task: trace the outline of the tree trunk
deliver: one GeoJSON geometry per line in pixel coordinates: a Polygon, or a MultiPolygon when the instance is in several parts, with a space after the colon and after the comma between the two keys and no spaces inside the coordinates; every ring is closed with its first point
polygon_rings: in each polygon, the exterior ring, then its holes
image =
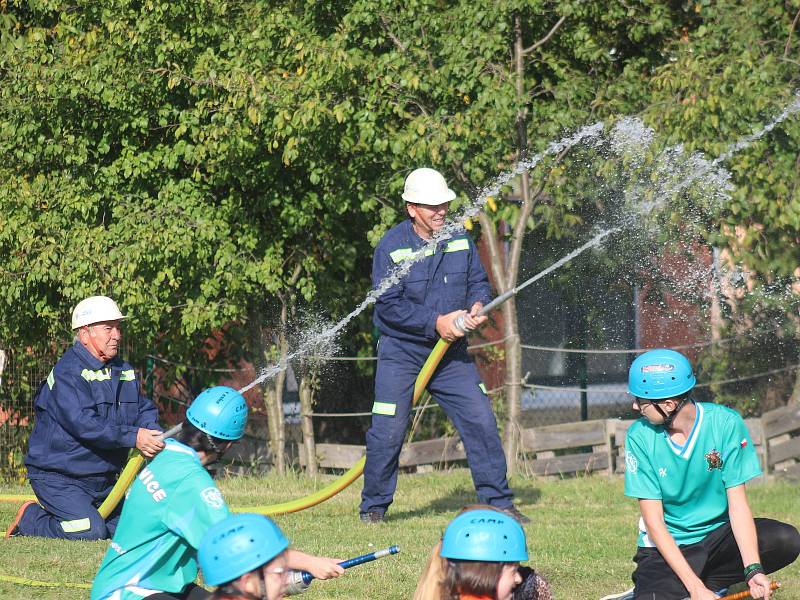
{"type": "Polygon", "coordinates": [[[520,432],[521,396],[522,387],[521,342],[519,337],[516,304],[515,298],[511,297],[503,306],[505,329],[505,387],[507,410],[507,415],[505,429],[505,449],[507,465],[509,476],[517,471],[517,457],[519,449],[520,432]]]}
{"type": "MultiPolygon", "coordinates": [[[[269,440],[269,445],[272,456],[273,466],[275,466],[278,449],[277,444],[278,436],[277,425],[280,419],[276,411],[275,400],[276,396],[274,382],[265,386],[263,393],[263,398],[265,407],[267,414],[267,420],[269,440]]],[[[273,359],[268,349],[263,352],[266,365],[271,363],[273,359]]]]}
{"type": "Polygon", "coordinates": [[[286,338],[285,331],[287,320],[285,303],[281,312],[281,330],[278,336],[278,346],[280,371],[276,374],[274,388],[274,409],[276,438],[273,446],[274,450],[273,464],[278,474],[285,475],[286,468],[285,453],[285,420],[283,408],[283,398],[288,366],[287,362],[288,350],[288,342],[286,338]]]}
{"type": "MultiPolygon", "coordinates": [[[[507,418],[505,432],[505,448],[509,475],[516,473],[519,442],[521,403],[521,380],[522,376],[521,351],[515,298],[511,298],[503,307],[505,320],[506,342],[505,340],[506,366],[505,388],[507,407],[507,418]]],[[[518,217],[514,225],[506,268],[506,289],[511,289],[517,282],[520,257],[523,239],[527,230],[527,221],[532,209],[532,202],[528,172],[523,172],[520,176],[522,203],[518,217]]],[[[524,50],[520,17],[517,14],[514,18],[514,67],[516,78],[516,98],[518,107],[516,123],[517,132],[518,160],[522,158],[527,149],[527,131],[526,120],[527,112],[525,94],[524,67],[524,50]]]]}
{"type": "MultiPolygon", "coordinates": [[[[543,189],[546,179],[545,177],[536,191],[532,193],[528,172],[523,172],[520,176],[521,198],[522,202],[513,227],[507,248],[502,244],[500,234],[490,218],[483,211],[477,215],[483,231],[487,232],[486,241],[490,258],[490,268],[495,287],[501,295],[515,286],[518,278],[520,257],[529,219],[535,204],[543,189]]],[[[505,380],[504,385],[507,407],[507,418],[505,430],[505,449],[509,474],[515,473],[517,468],[517,456],[519,451],[522,379],[522,357],[515,298],[511,297],[503,306],[505,341],[505,380]]],[[[515,14],[514,21],[514,37],[512,58],[516,89],[517,113],[516,123],[517,145],[517,160],[521,160],[527,151],[527,107],[528,101],[524,77],[525,57],[550,39],[564,21],[564,16],[557,22],[547,35],[528,48],[524,48],[521,19],[515,14]]],[[[458,168],[457,170],[466,181],[466,176],[458,168]]],[[[560,161],[561,154],[555,160],[560,161]]]]}
{"type": "Polygon", "coordinates": [[[712,344],[711,351],[713,355],[717,355],[720,349],[719,344],[722,338],[723,320],[721,298],[722,290],[720,278],[720,262],[719,249],[715,247],[711,247],[712,261],[711,279],[709,292],[710,298],[710,310],[711,340],[712,344]]]}
{"type": "Polygon", "coordinates": [[[286,338],[285,331],[288,316],[286,304],[282,302],[281,319],[281,329],[276,338],[272,338],[274,343],[271,348],[264,351],[265,362],[268,364],[276,360],[281,368],[275,376],[271,386],[265,387],[264,398],[268,420],[269,442],[272,455],[273,467],[278,474],[285,474],[285,418],[283,408],[283,398],[286,379],[288,348],[288,342],[286,338]]]}
{"type": "MultiPolygon", "coordinates": [[[[274,410],[276,430],[276,436],[274,446],[273,465],[279,475],[285,474],[285,421],[283,409],[283,395],[286,377],[285,369],[279,372],[275,379],[274,394],[274,410]]],[[[281,359],[282,365],[285,359],[283,355],[281,359]]]]}
{"type": "MultiPolygon", "coordinates": [[[[795,405],[800,405],[800,367],[795,372],[795,377],[792,392],[788,401],[788,404],[795,405]]],[[[792,315],[791,319],[794,323],[795,329],[795,336],[796,340],[800,341],[800,318],[792,315]]],[[[800,362],[800,356],[798,356],[798,362],[800,362]]]]}
{"type": "MultiPolygon", "coordinates": [[[[711,343],[710,352],[711,356],[717,359],[722,355],[722,349],[720,342],[722,338],[723,320],[721,297],[722,291],[720,276],[720,257],[718,248],[711,247],[712,261],[711,278],[709,287],[710,303],[710,312],[709,316],[710,324],[710,338],[711,343]]],[[[717,383],[712,383],[709,388],[713,398],[720,394],[722,386],[717,383]]]]}
{"type": "MultiPolygon", "coordinates": [[[[271,338],[277,345],[278,364],[281,368],[275,376],[275,381],[272,389],[268,399],[267,416],[269,418],[270,446],[272,450],[272,464],[280,475],[286,474],[286,420],[283,410],[283,392],[286,385],[286,372],[289,367],[288,361],[289,351],[289,340],[285,337],[289,326],[289,309],[291,308],[294,317],[295,301],[294,295],[290,293],[286,294],[278,293],[278,299],[281,304],[280,327],[277,338],[271,338]]],[[[302,265],[297,264],[295,267],[291,277],[287,283],[287,289],[291,289],[296,285],[302,271],[302,265]]]]}
{"type": "Polygon", "coordinates": [[[318,476],[318,465],[316,455],[316,451],[312,414],[314,403],[314,393],[316,386],[316,378],[310,368],[303,375],[299,385],[299,394],[301,410],[301,425],[307,474],[313,477],[318,476]]]}

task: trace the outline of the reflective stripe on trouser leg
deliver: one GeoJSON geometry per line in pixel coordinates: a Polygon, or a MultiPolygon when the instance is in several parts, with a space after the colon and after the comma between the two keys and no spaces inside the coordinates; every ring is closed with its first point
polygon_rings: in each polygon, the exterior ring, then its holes
{"type": "Polygon", "coordinates": [[[98,512],[95,505],[110,491],[110,484],[103,478],[86,478],[78,480],[60,474],[50,473],[29,473],[29,482],[41,506],[31,506],[25,513],[19,525],[19,532],[23,535],[53,538],[95,540],[109,538],[109,532],[105,522],[98,512]]]}
{"type": "Polygon", "coordinates": [[[445,359],[429,383],[429,390],[445,411],[458,431],[464,446],[479,502],[502,508],[512,505],[513,495],[507,480],[507,468],[504,451],[498,432],[495,415],[485,393],[481,387],[480,379],[474,364],[469,360],[449,360],[445,359]]]}
{"type": "Polygon", "coordinates": [[[396,404],[392,403],[380,402],[375,401],[373,405],[372,410],[373,414],[389,416],[395,416],[396,412],[396,404]]]}
{"type": "Polygon", "coordinates": [[[65,533],[76,533],[86,531],[91,528],[91,524],[90,519],[86,518],[73,520],[65,521],[61,521],[60,524],[65,533]]]}
{"type": "Polygon", "coordinates": [[[381,338],[378,350],[378,362],[375,383],[375,400],[371,426],[366,435],[366,459],[360,512],[385,512],[392,501],[396,486],[399,467],[399,456],[410,419],[411,401],[414,383],[421,365],[403,352],[399,341],[387,336],[381,338]],[[387,411],[380,411],[383,405],[387,411]]]}

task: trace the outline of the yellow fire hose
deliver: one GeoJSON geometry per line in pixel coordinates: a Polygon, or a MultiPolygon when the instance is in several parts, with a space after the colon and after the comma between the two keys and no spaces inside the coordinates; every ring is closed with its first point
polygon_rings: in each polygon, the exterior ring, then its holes
{"type": "MultiPolygon", "coordinates": [[[[290,501],[271,505],[240,507],[232,508],[236,512],[248,512],[269,515],[287,514],[304,510],[324,502],[348,487],[362,475],[366,457],[362,457],[344,474],[323,488],[309,495],[290,501]]],[[[138,452],[126,465],[113,489],[97,511],[105,518],[112,513],[147,460],[138,452]]],[[[436,344],[421,369],[415,382],[412,405],[418,401],[435,371],[451,344],[441,338],[436,344]]],[[[0,502],[19,502],[37,499],[30,495],[0,495],[0,502]]],[[[165,433],[166,438],[171,434],[171,430],[165,433]]]]}
{"type": "MultiPolygon", "coordinates": [[[[350,485],[362,475],[366,457],[362,457],[344,474],[323,488],[309,495],[290,501],[272,505],[260,506],[237,507],[233,509],[237,512],[248,512],[269,515],[278,515],[301,511],[317,505],[329,499],[350,485]]],[[[97,511],[106,519],[116,507],[147,460],[138,452],[126,465],[113,489],[97,511]]],[[[415,382],[412,405],[418,401],[432,376],[451,344],[443,339],[439,339],[421,369],[415,382]]],[[[35,500],[35,496],[25,495],[0,495],[0,502],[21,502],[27,500],[35,500]]]]}
{"type": "MultiPolygon", "coordinates": [[[[145,464],[146,459],[141,453],[137,451],[136,455],[129,460],[111,491],[98,509],[99,514],[105,519],[112,513],[123,497],[132,483],[138,473],[145,464]]],[[[166,439],[174,435],[180,431],[182,425],[177,425],[164,433],[161,439],[166,439]]]]}
{"type": "MultiPolygon", "coordinates": [[[[307,496],[283,503],[262,506],[235,508],[235,512],[249,512],[267,515],[278,515],[301,511],[317,505],[329,499],[343,490],[359,478],[363,473],[366,457],[364,456],[344,474],[320,490],[307,496]]],[[[412,405],[418,401],[435,371],[451,344],[440,338],[423,365],[416,379],[412,401],[412,405]]]]}
{"type": "MultiPolygon", "coordinates": [[[[277,515],[301,511],[319,504],[329,499],[350,485],[362,475],[366,457],[362,457],[357,463],[341,476],[323,488],[307,496],[286,502],[272,505],[235,508],[235,512],[249,512],[267,515],[277,515]]],[[[140,453],[128,461],[113,489],[97,511],[106,519],[116,507],[146,461],[140,453]]],[[[415,382],[412,405],[418,401],[436,369],[450,346],[450,342],[439,339],[421,369],[415,382]]],[[[35,496],[25,495],[0,495],[0,502],[21,502],[27,500],[35,500],[35,496]]],[[[164,436],[169,437],[170,431],[164,436]]]]}
{"type": "Polygon", "coordinates": [[[31,579],[2,575],[0,575],[0,582],[3,582],[32,587],[66,588],[75,589],[91,589],[91,584],[87,583],[54,582],[31,580],[31,579]]]}

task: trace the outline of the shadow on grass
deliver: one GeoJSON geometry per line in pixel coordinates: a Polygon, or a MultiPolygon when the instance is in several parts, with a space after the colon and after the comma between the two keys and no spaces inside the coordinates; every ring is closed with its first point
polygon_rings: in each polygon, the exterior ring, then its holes
{"type": "MultiPolygon", "coordinates": [[[[474,489],[465,485],[452,489],[447,495],[441,496],[433,500],[426,505],[411,509],[394,511],[390,507],[387,520],[396,521],[412,518],[440,514],[452,517],[462,508],[467,505],[476,503],[477,501],[474,489]]],[[[527,486],[521,486],[513,490],[515,494],[515,504],[524,513],[527,506],[536,504],[542,495],[538,489],[527,486]]]]}

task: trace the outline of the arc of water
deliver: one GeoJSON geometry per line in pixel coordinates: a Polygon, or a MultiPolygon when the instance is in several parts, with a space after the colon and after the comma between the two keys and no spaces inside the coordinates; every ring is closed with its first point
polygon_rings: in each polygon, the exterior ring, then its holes
{"type": "MultiPolygon", "coordinates": [[[[580,130],[574,135],[550,144],[545,151],[530,158],[519,162],[512,170],[499,176],[491,185],[484,188],[474,205],[464,212],[463,219],[476,215],[489,196],[498,193],[513,177],[537,165],[545,156],[560,152],[586,139],[596,139],[603,127],[603,123],[596,123],[580,130]]],[[[280,514],[302,510],[325,501],[355,481],[363,473],[364,458],[361,458],[348,472],[318,492],[297,500],[270,506],[249,508],[248,511],[266,514],[280,514]]],[[[697,153],[701,165],[707,165],[705,172],[699,168],[695,174],[660,194],[676,193],[704,174],[715,168],[718,164],[762,137],[791,115],[800,112],[800,90],[794,102],[759,131],[729,145],[726,151],[713,161],[708,161],[697,153]]],[[[353,318],[371,304],[406,273],[413,263],[413,258],[388,276],[376,289],[372,290],[360,305],[332,328],[318,336],[317,340],[331,339],[353,318]]],[[[504,295],[505,299],[563,265],[621,228],[617,227],[600,232],[588,242],[567,255],[546,269],[504,295]]],[[[440,339],[422,369],[415,384],[414,402],[422,390],[450,344],[440,339]]],[[[244,392],[285,368],[290,360],[309,351],[319,342],[311,340],[287,357],[285,362],[263,370],[257,379],[240,390],[244,392]]],[[[435,247],[438,242],[450,238],[461,223],[451,223],[429,242],[435,247]]],[[[124,493],[124,489],[118,490],[119,482],[112,492],[124,493]]],[[[679,146],[672,151],[681,152],[679,146]]],[[[493,306],[497,306],[499,302],[493,302],[493,306]]]]}
{"type": "Polygon", "coordinates": [[[545,150],[520,161],[510,170],[500,175],[489,185],[482,189],[475,201],[455,220],[451,220],[441,229],[414,255],[397,266],[370,292],[362,303],[332,327],[299,347],[296,351],[287,356],[285,361],[261,370],[257,378],[239,390],[242,394],[285,369],[290,361],[311,351],[320,343],[332,339],[355,317],[372,304],[390,288],[401,281],[415,263],[423,259],[426,254],[436,249],[439,243],[451,238],[454,234],[462,229],[464,221],[480,212],[488,197],[495,195],[516,176],[535,167],[545,158],[559,153],[587,140],[597,139],[603,130],[603,122],[597,122],[582,128],[573,134],[555,142],[551,142],[545,150]]]}
{"type": "MultiPolygon", "coordinates": [[[[336,495],[355,481],[362,475],[365,464],[366,457],[362,456],[347,472],[320,490],[304,497],[282,503],[264,506],[247,506],[236,511],[256,513],[268,515],[276,515],[301,511],[321,503],[336,495]]],[[[529,285],[545,276],[590,248],[596,246],[607,236],[619,229],[609,229],[599,233],[590,240],[541,272],[535,275],[522,284],[500,296],[482,309],[481,314],[485,314],[529,285]]],[[[435,371],[452,343],[439,339],[420,370],[415,382],[412,398],[412,407],[418,401],[435,371]]]]}
{"type": "MultiPolygon", "coordinates": [[[[363,472],[366,457],[362,458],[342,476],[321,490],[306,497],[279,504],[260,507],[247,507],[248,511],[271,515],[300,511],[325,501],[338,493],[355,481],[363,472]]],[[[484,308],[483,315],[526,287],[567,263],[588,249],[597,245],[607,236],[619,231],[623,227],[614,227],[600,232],[590,240],[541,272],[500,296],[484,308]]],[[[412,405],[420,397],[430,378],[451,344],[440,338],[422,368],[415,383],[412,405]]],[[[748,144],[734,143],[728,149],[735,148],[734,153],[746,147],[760,136],[755,134],[746,138],[750,140],[748,144]]],[[[787,118],[789,113],[785,111],[768,126],[774,127],[781,120],[787,118]]],[[[487,196],[497,192],[491,188],[482,194],[484,201],[487,196]]],[[[794,112],[800,111],[800,100],[797,101],[798,107],[794,112]]],[[[702,175],[697,173],[692,181],[702,175]]],[[[497,191],[502,187],[504,183],[497,186],[497,191]]]]}

